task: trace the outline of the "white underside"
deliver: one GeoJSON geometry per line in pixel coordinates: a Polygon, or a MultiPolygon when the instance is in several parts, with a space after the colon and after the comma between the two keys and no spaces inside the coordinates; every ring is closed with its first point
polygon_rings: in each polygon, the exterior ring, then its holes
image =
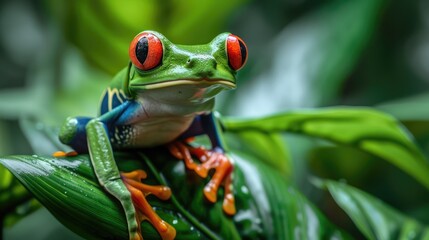
{"type": "Polygon", "coordinates": [[[152,147],[168,143],[174,140],[189,128],[196,115],[205,113],[211,111],[214,105],[214,97],[220,90],[215,88],[211,85],[182,85],[144,91],[138,95],[137,101],[141,104],[141,108],[135,112],[135,117],[125,124],[131,127],[126,134],[126,139],[122,141],[122,146],[131,148],[140,147],[152,147]]]}
{"type": "Polygon", "coordinates": [[[136,147],[152,147],[162,145],[170,142],[174,140],[187,130],[194,118],[194,116],[188,116],[184,117],[165,117],[153,119],[147,119],[146,121],[142,121],[132,125],[130,136],[129,147],[135,148],[136,147]]]}

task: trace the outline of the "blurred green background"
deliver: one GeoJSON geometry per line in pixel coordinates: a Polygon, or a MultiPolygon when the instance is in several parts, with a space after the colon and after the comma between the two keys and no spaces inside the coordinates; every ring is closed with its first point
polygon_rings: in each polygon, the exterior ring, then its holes
{"type": "MultiPolygon", "coordinates": [[[[427,156],[429,152],[429,2],[425,0],[404,1],[394,0],[323,0],[319,1],[299,0],[231,0],[209,1],[189,0],[106,1],[2,0],[0,6],[0,155],[17,154],[32,154],[37,146],[30,145],[20,127],[20,118],[35,118],[49,125],[58,126],[66,116],[83,115],[96,116],[99,95],[113,75],[128,64],[128,43],[140,31],[149,29],[161,32],[174,43],[187,44],[206,43],[221,32],[228,31],[240,36],[247,44],[249,51],[247,66],[238,74],[238,89],[221,95],[215,107],[225,116],[259,116],[287,110],[346,105],[375,107],[398,118],[414,136],[419,146],[427,156]]],[[[300,136],[288,135],[296,173],[296,182],[302,191],[319,205],[333,221],[353,231],[342,214],[332,210],[332,201],[314,190],[307,182],[308,176],[313,175],[335,179],[343,179],[377,196],[386,202],[428,224],[429,216],[428,194],[418,183],[392,166],[352,149],[337,147],[300,136]],[[340,161],[347,156],[348,161],[340,161]]],[[[61,227],[45,210],[39,210],[4,232],[5,239],[21,239],[24,229],[35,239],[52,239],[61,234],[66,238],[75,239],[74,235],[61,227]]]]}

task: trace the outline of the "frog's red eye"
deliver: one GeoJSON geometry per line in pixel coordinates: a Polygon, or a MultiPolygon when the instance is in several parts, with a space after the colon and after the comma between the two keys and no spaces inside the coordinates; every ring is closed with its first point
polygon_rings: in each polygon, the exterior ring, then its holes
{"type": "Polygon", "coordinates": [[[242,39],[237,36],[230,34],[227,39],[226,44],[227,54],[230,67],[234,70],[238,70],[243,67],[247,59],[247,48],[245,44],[242,39]]]}
{"type": "Polygon", "coordinates": [[[163,48],[162,43],[158,37],[151,33],[146,32],[142,32],[135,37],[131,43],[129,50],[129,55],[132,62],[136,67],[142,70],[149,70],[154,68],[160,65],[162,61],[163,52],[163,48]]]}

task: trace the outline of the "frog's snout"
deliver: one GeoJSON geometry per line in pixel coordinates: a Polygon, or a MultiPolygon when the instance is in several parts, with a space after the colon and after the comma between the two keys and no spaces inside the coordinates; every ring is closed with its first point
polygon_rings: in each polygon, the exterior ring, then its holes
{"type": "Polygon", "coordinates": [[[193,56],[189,57],[186,63],[186,67],[192,69],[197,70],[194,72],[197,72],[200,77],[204,78],[213,76],[217,66],[217,62],[215,58],[213,56],[199,55],[195,55],[197,56],[193,56]]]}

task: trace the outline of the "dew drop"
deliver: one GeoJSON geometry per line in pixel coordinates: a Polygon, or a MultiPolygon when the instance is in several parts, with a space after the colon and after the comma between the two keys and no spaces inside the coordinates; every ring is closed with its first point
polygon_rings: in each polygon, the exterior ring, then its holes
{"type": "Polygon", "coordinates": [[[242,193],[244,194],[248,194],[249,192],[248,188],[247,187],[243,185],[241,188],[242,193]]]}

